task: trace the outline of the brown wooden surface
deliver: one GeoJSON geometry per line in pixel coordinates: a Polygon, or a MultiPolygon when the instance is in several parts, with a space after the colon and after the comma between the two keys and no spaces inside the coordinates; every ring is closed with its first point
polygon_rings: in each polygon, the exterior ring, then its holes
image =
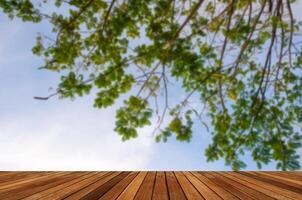
{"type": "Polygon", "coordinates": [[[113,200],[111,199],[126,200],[139,199],[146,200],[166,200],[170,199],[174,200],[197,199],[215,200],[224,199],[250,199],[271,200],[275,199],[290,200],[302,200],[302,172],[195,172],[132,172],[128,171],[120,172],[97,172],[94,171],[90,172],[0,172],[0,200],[30,199],[47,199],[51,200],[62,199],[84,199],[89,200],[100,199],[113,200]]]}

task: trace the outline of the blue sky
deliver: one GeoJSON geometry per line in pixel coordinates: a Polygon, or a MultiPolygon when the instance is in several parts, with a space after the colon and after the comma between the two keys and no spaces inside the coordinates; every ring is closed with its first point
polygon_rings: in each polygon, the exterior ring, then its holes
{"type": "MultiPolygon", "coordinates": [[[[10,21],[4,14],[0,13],[0,135],[0,170],[231,170],[225,166],[223,161],[207,163],[204,154],[204,150],[211,140],[210,134],[201,126],[195,126],[194,133],[191,143],[179,143],[172,138],[166,143],[156,143],[152,134],[153,127],[144,128],[140,133],[140,137],[123,143],[119,135],[113,131],[115,119],[115,110],[119,104],[105,110],[93,109],[93,96],[89,96],[72,101],[68,100],[59,100],[55,98],[48,101],[34,101],[33,96],[40,96],[47,95],[49,87],[56,86],[60,75],[36,69],[44,63],[42,59],[35,56],[30,52],[34,43],[37,32],[48,33],[50,28],[45,24],[39,24],[23,23],[18,20],[10,21]]],[[[249,156],[245,156],[245,160],[248,166],[246,170],[256,170],[256,166],[249,156]]],[[[294,7],[296,17],[300,18],[297,11],[302,10],[301,2],[294,7]]],[[[263,170],[275,170],[275,165],[271,164],[263,167],[263,170]]]]}

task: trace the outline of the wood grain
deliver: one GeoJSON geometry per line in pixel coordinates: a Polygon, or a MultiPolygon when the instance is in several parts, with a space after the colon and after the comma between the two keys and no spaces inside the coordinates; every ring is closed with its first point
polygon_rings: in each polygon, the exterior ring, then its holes
{"type": "Polygon", "coordinates": [[[141,185],[147,174],[147,172],[140,172],[134,179],[121,194],[118,198],[118,200],[130,200],[134,199],[135,196],[138,190],[141,185]]]}
{"type": "Polygon", "coordinates": [[[143,199],[146,200],[151,200],[152,198],[152,197],[154,186],[156,174],[156,172],[148,172],[148,173],[137,193],[134,199],[137,200],[143,199]]]}
{"type": "Polygon", "coordinates": [[[167,172],[146,172],[132,171],[99,172],[95,171],[71,172],[56,171],[34,172],[6,172],[0,172],[0,200],[15,200],[19,199],[26,200],[62,200],[60,199],[71,200],[77,199],[86,200],[109,200],[113,199],[122,200],[188,200],[197,200],[201,199],[210,200],[220,200],[224,199],[229,200],[247,199],[260,200],[302,200],[302,172],[230,172],[175,172],[171,171],[167,172]]]}
{"type": "Polygon", "coordinates": [[[184,172],[175,172],[175,175],[183,190],[187,199],[204,199],[203,197],[190,182],[183,173],[184,172]]]}
{"type": "Polygon", "coordinates": [[[153,195],[152,199],[155,200],[168,200],[169,198],[166,182],[165,173],[163,172],[157,172],[155,182],[153,193],[153,195]]]}
{"type": "Polygon", "coordinates": [[[169,194],[169,198],[172,200],[185,200],[186,198],[184,193],[173,172],[166,172],[167,187],[168,189],[169,194]]]}

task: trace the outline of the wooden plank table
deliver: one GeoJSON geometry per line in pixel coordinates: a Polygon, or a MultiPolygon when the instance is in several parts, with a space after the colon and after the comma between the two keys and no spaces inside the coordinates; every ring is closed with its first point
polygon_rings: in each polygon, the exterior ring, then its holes
{"type": "Polygon", "coordinates": [[[72,172],[54,171],[52,172],[0,172],[0,200],[33,199],[51,200],[62,199],[72,199],[93,200],[97,199],[108,200],[116,199],[121,200],[130,200],[134,199],[139,200],[162,200],[209,199],[217,200],[226,199],[252,199],[271,200],[275,199],[290,200],[302,200],[302,172],[199,172],[195,171],[177,172],[172,171],[166,172],[124,171],[116,171],[100,172],[94,171],[80,172],[76,171],[72,172]]]}

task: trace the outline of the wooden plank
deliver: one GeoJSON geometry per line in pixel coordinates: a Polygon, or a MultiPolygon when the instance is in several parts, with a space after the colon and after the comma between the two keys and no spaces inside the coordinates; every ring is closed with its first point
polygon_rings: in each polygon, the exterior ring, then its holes
{"type": "Polygon", "coordinates": [[[204,173],[204,176],[213,181],[214,183],[222,188],[223,188],[239,198],[240,199],[255,199],[254,197],[247,194],[239,190],[233,186],[228,183],[222,178],[214,176],[208,172],[209,173],[204,173]]]}
{"type": "Polygon", "coordinates": [[[299,180],[294,179],[291,177],[287,176],[279,175],[275,173],[271,173],[267,172],[266,173],[262,173],[259,175],[263,175],[264,174],[265,176],[269,176],[277,179],[281,181],[286,181],[288,184],[289,182],[292,183],[302,186],[302,177],[301,180],[297,179],[299,180]]]}
{"type": "Polygon", "coordinates": [[[121,173],[122,172],[110,172],[105,175],[96,179],[97,180],[89,183],[91,184],[84,186],[86,187],[81,187],[77,190],[71,194],[66,197],[65,199],[80,199],[86,195],[87,195],[95,190],[102,185],[115,177],[121,173]]]}
{"type": "Polygon", "coordinates": [[[204,173],[193,172],[191,173],[195,176],[202,182],[214,191],[219,196],[223,199],[234,200],[238,200],[238,198],[223,188],[217,185],[209,179],[202,175],[204,173]]]}
{"type": "Polygon", "coordinates": [[[236,173],[230,173],[224,172],[221,174],[226,177],[237,182],[242,185],[246,185],[245,186],[253,189],[263,193],[266,194],[266,195],[279,200],[286,200],[289,198],[282,195],[276,193],[272,191],[262,187],[256,184],[240,179],[236,173]]]}
{"type": "Polygon", "coordinates": [[[174,172],[175,175],[180,185],[184,192],[187,199],[204,199],[203,197],[189,181],[182,172],[174,172]]]}
{"type": "Polygon", "coordinates": [[[283,186],[286,185],[286,187],[290,187],[294,189],[293,191],[298,193],[302,194],[302,182],[293,182],[288,179],[284,178],[281,178],[277,176],[273,176],[266,173],[250,172],[245,172],[247,173],[255,175],[258,177],[261,177],[271,181],[277,182],[278,185],[276,185],[284,188],[283,186]]]}
{"type": "Polygon", "coordinates": [[[79,174],[79,172],[76,172],[72,173],[64,174],[60,176],[53,176],[48,179],[44,180],[35,181],[31,182],[25,186],[16,188],[0,195],[0,199],[4,199],[8,200],[13,199],[22,199],[26,197],[49,188],[73,179],[73,177],[77,174],[79,174]]]}
{"type": "Polygon", "coordinates": [[[137,193],[134,199],[137,200],[151,200],[152,198],[153,191],[155,180],[156,172],[148,172],[148,173],[137,193]]]}
{"type": "Polygon", "coordinates": [[[7,181],[17,180],[24,177],[28,176],[31,173],[27,172],[17,172],[5,173],[1,172],[0,175],[0,183],[9,182],[7,181]]]}
{"type": "Polygon", "coordinates": [[[27,172],[23,172],[11,171],[1,171],[0,174],[0,179],[2,176],[11,175],[13,174],[14,175],[22,173],[26,173],[27,172]]]}
{"type": "Polygon", "coordinates": [[[226,199],[252,199],[271,200],[275,199],[280,200],[302,200],[302,172],[0,172],[0,199],[8,200],[23,199],[27,200],[40,199],[47,199],[51,200],[62,199],[109,199],[127,200],[140,199],[170,199],[174,200],[197,199],[211,199],[215,200],[226,199]]]}
{"type": "MultiPolygon", "coordinates": [[[[81,200],[86,200],[97,199],[101,197],[102,196],[119,182],[125,178],[130,172],[121,172],[121,173],[105,183],[101,185],[91,192],[81,198],[81,200]]],[[[79,199],[77,198],[72,198],[75,199],[79,199]]]]}
{"type": "Polygon", "coordinates": [[[55,192],[49,194],[41,198],[41,199],[46,200],[50,200],[63,199],[76,192],[96,182],[102,178],[108,175],[110,175],[110,172],[99,172],[88,178],[81,181],[76,184],[71,185],[55,192]]]}
{"type": "Polygon", "coordinates": [[[219,177],[223,179],[228,183],[236,188],[242,192],[254,197],[257,199],[266,200],[274,200],[274,198],[268,196],[260,192],[246,186],[247,185],[241,184],[233,180],[228,178],[225,176],[223,176],[223,173],[222,173],[217,172],[213,175],[219,177]]]}
{"type": "Polygon", "coordinates": [[[298,194],[276,186],[266,183],[242,174],[235,172],[231,173],[232,176],[235,176],[243,180],[254,184],[272,191],[280,195],[281,196],[285,196],[289,199],[299,199],[301,196],[298,194]]]}
{"type": "Polygon", "coordinates": [[[49,177],[55,174],[63,174],[67,172],[55,172],[45,173],[39,172],[41,173],[29,173],[28,176],[24,177],[23,178],[9,181],[0,183],[0,191],[4,190],[5,189],[9,188],[13,186],[29,183],[28,182],[34,181],[45,178],[49,177]]]}
{"type": "Polygon", "coordinates": [[[302,182],[302,177],[298,176],[294,173],[288,173],[272,172],[265,172],[268,174],[277,175],[275,176],[287,178],[293,180],[300,182],[302,182]]]}
{"type": "Polygon", "coordinates": [[[44,190],[40,192],[36,193],[35,194],[23,199],[24,200],[40,199],[41,198],[48,195],[63,189],[72,185],[75,184],[79,183],[79,182],[95,175],[98,172],[84,172],[78,176],[74,176],[74,179],[70,181],[66,181],[65,183],[57,185],[57,186],[44,190]]]}
{"type": "Polygon", "coordinates": [[[189,172],[184,172],[185,175],[188,179],[194,186],[199,192],[206,200],[218,200],[223,199],[220,197],[212,190],[202,182],[199,179],[189,172]]]}
{"type": "Polygon", "coordinates": [[[249,172],[240,172],[240,173],[253,178],[269,184],[274,185],[281,188],[285,189],[289,191],[292,191],[293,193],[302,194],[302,190],[298,188],[291,186],[288,185],[280,182],[275,181],[274,179],[270,179],[263,176],[256,175],[249,172]]]}
{"type": "Polygon", "coordinates": [[[293,176],[302,178],[302,172],[300,171],[278,171],[275,173],[286,175],[292,175],[293,176]]]}
{"type": "Polygon", "coordinates": [[[17,196],[20,199],[26,197],[26,194],[34,193],[36,191],[40,192],[39,191],[43,190],[43,186],[52,182],[52,181],[56,181],[61,179],[63,177],[67,176],[71,174],[71,172],[67,173],[66,173],[51,175],[42,179],[32,181],[24,183],[25,184],[17,184],[1,191],[0,195],[0,199],[12,199],[12,193],[14,198],[16,196],[15,200],[16,199],[18,199],[17,196]],[[32,193],[30,192],[33,191],[32,193]]]}
{"type": "Polygon", "coordinates": [[[16,181],[16,180],[18,181],[23,180],[27,178],[35,177],[39,176],[43,176],[54,173],[58,173],[56,172],[46,172],[39,171],[35,172],[23,172],[11,173],[7,173],[3,176],[1,178],[2,181],[0,181],[1,185],[6,182],[7,183],[11,181],[16,181]],[[8,179],[9,180],[4,180],[4,179],[8,179]]]}
{"type": "Polygon", "coordinates": [[[153,191],[153,195],[152,199],[155,200],[168,200],[169,198],[166,182],[165,172],[157,172],[155,180],[154,190],[153,191]]]}
{"type": "Polygon", "coordinates": [[[131,172],[129,175],[119,182],[112,188],[100,198],[98,199],[101,200],[109,200],[116,199],[130,183],[138,174],[138,172],[131,172]]]}
{"type": "Polygon", "coordinates": [[[59,172],[57,173],[53,173],[39,176],[32,178],[33,177],[26,179],[22,179],[21,181],[17,181],[12,183],[6,184],[8,185],[3,185],[0,190],[0,195],[6,194],[8,192],[12,190],[26,186],[31,184],[35,182],[38,182],[48,180],[52,178],[53,178],[57,177],[62,176],[69,173],[70,172],[59,172]]]}
{"type": "Polygon", "coordinates": [[[117,199],[120,200],[133,200],[136,194],[139,189],[139,188],[144,180],[147,174],[147,172],[139,172],[139,173],[134,179],[120,195],[117,199]]]}
{"type": "Polygon", "coordinates": [[[169,194],[169,198],[172,200],[184,200],[186,199],[185,195],[176,178],[173,172],[166,172],[167,187],[168,189],[169,194]]]}

